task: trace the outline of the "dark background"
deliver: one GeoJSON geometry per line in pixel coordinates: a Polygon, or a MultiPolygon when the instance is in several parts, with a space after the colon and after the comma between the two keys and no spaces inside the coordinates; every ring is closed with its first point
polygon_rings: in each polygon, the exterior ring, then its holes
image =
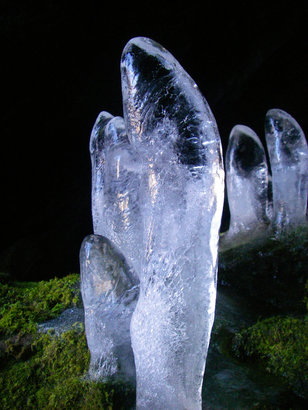
{"type": "MultiPolygon", "coordinates": [[[[217,120],[225,153],[230,129],[240,123],[252,127],[263,141],[263,124],[266,111],[272,108],[280,108],[290,113],[300,124],[307,135],[308,129],[306,114],[307,100],[307,8],[304,1],[255,2],[251,1],[226,2],[210,1],[159,4],[155,2],[127,3],[44,1],[0,1],[1,69],[1,176],[2,186],[1,209],[0,270],[20,279],[42,279],[79,271],[78,253],[83,236],[92,233],[90,194],[91,190],[90,160],[88,146],[91,129],[99,112],[105,110],[115,115],[122,115],[121,89],[119,64],[122,50],[129,39],[136,36],[147,36],[160,43],[172,53],[196,82],[209,104],[217,120]]],[[[223,229],[227,228],[228,212],[226,205],[223,220],[223,229]]]]}

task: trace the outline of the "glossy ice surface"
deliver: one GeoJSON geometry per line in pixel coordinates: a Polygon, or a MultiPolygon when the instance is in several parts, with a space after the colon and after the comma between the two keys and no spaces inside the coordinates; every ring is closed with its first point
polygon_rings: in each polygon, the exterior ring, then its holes
{"type": "Polygon", "coordinates": [[[299,125],[294,118],[284,111],[279,109],[272,109],[267,112],[265,122],[265,132],[272,173],[273,199],[273,217],[276,230],[280,231],[286,228],[307,223],[306,213],[307,209],[308,175],[308,148],[304,133],[299,125]]]}
{"type": "Polygon", "coordinates": [[[94,233],[109,238],[119,249],[136,272],[140,267],[140,250],[138,245],[142,231],[139,206],[139,187],[142,174],[142,164],[133,149],[127,137],[123,118],[113,116],[106,112],[101,112],[97,118],[92,131],[90,141],[90,150],[92,166],[92,212],[94,233]]]}
{"type": "Polygon", "coordinates": [[[228,233],[229,237],[240,234],[248,234],[252,237],[257,231],[266,229],[269,224],[268,176],[268,170],[265,152],[262,144],[259,138],[251,128],[243,125],[237,125],[231,130],[226,156],[226,171],[227,195],[230,212],[230,225],[228,233]]]}
{"type": "Polygon", "coordinates": [[[89,235],[84,240],[81,246],[80,255],[81,279],[81,290],[85,313],[85,328],[88,346],[91,354],[89,373],[90,378],[96,380],[121,379],[135,383],[135,371],[133,355],[130,340],[130,320],[136,305],[139,289],[134,281],[129,268],[121,255],[108,239],[98,235],[89,235]]]}
{"type": "Polygon", "coordinates": [[[138,409],[200,409],[203,375],[215,310],[218,240],[224,197],[224,174],[220,138],[215,120],[207,103],[194,82],[169,52],[152,40],[138,37],[128,42],[122,54],[121,69],[124,119],[102,112],[94,125],[90,142],[92,165],[92,208],[94,235],[86,238],[81,249],[82,290],[86,316],[86,332],[91,355],[90,373],[103,377],[129,375],[126,364],[130,356],[128,346],[131,339],[136,369],[138,409]],[[139,298],[133,314],[135,298],[126,303],[127,292],[135,296],[139,291],[139,298]],[[130,341],[128,332],[130,323],[130,341]]]}
{"type": "Polygon", "coordinates": [[[140,252],[140,296],[131,322],[131,335],[136,367],[137,383],[137,409],[201,409],[201,390],[206,357],[215,310],[218,236],[223,203],[224,177],[220,139],[215,120],[208,105],[194,82],[169,52],[153,41],[145,38],[134,38],[125,46],[121,62],[124,117],[128,137],[141,167],[137,205],[142,223],[138,244],[140,252]]]}

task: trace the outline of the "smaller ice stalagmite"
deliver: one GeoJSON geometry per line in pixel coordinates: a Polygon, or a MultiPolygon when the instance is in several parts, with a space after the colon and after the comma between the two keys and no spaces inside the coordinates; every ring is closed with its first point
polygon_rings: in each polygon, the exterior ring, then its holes
{"type": "Polygon", "coordinates": [[[225,236],[225,241],[238,236],[244,238],[248,236],[249,240],[267,229],[269,225],[268,176],[268,169],[265,152],[262,144],[256,133],[249,127],[242,125],[236,125],[231,131],[225,160],[226,166],[227,195],[230,212],[230,225],[229,230],[225,236]]]}
{"type": "Polygon", "coordinates": [[[127,262],[137,272],[140,267],[140,247],[136,246],[141,237],[141,222],[138,201],[140,177],[142,171],[141,162],[134,152],[127,136],[123,118],[113,116],[103,110],[99,115],[94,125],[90,140],[90,149],[92,168],[92,213],[94,233],[106,237],[120,250],[127,262]]]}
{"type": "Polygon", "coordinates": [[[81,246],[80,255],[81,281],[81,290],[85,313],[85,328],[87,341],[91,356],[90,366],[88,373],[90,378],[94,380],[104,380],[119,379],[135,384],[135,370],[133,354],[130,339],[130,320],[136,305],[139,289],[130,270],[123,257],[107,238],[97,235],[89,235],[84,240],[81,246]]]}
{"type": "Polygon", "coordinates": [[[90,141],[90,150],[92,166],[92,212],[94,235],[87,236],[81,245],[80,256],[81,278],[81,291],[84,304],[86,335],[91,357],[91,362],[88,374],[91,379],[122,379],[135,382],[135,369],[129,329],[132,314],[135,308],[137,298],[139,293],[138,280],[135,269],[139,263],[137,244],[141,230],[136,231],[141,223],[135,198],[138,193],[138,176],[140,172],[138,163],[133,155],[126,133],[123,119],[103,111],[99,114],[92,131],[90,141]]]}
{"type": "Polygon", "coordinates": [[[273,205],[273,223],[276,231],[280,231],[307,223],[306,213],[307,209],[308,173],[308,148],[304,133],[299,125],[294,118],[283,110],[277,109],[272,109],[267,112],[265,120],[265,129],[266,141],[270,160],[272,175],[273,205]]]}

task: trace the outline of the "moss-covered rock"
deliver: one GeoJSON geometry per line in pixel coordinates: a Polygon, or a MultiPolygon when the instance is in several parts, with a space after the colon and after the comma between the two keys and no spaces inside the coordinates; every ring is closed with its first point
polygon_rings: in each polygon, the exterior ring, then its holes
{"type": "Polygon", "coordinates": [[[303,301],[307,276],[308,256],[307,250],[308,246],[308,227],[300,227],[294,231],[286,233],[277,237],[269,237],[261,239],[220,252],[219,257],[219,284],[225,287],[229,287],[241,294],[246,295],[248,300],[255,304],[261,315],[276,314],[286,314],[290,313],[299,314],[305,312],[303,301]]]}
{"type": "Polygon", "coordinates": [[[307,227],[303,227],[276,238],[270,238],[260,243],[249,244],[223,252],[221,256],[221,280],[225,285],[242,292],[259,316],[259,320],[252,325],[237,332],[232,341],[232,349],[236,357],[244,362],[250,361],[254,363],[256,367],[262,368],[267,372],[276,376],[299,396],[308,399],[308,284],[307,275],[308,257],[307,253],[308,235],[307,227]]]}
{"type": "MultiPolygon", "coordinates": [[[[305,317],[305,306],[308,302],[308,298],[305,294],[307,264],[306,252],[308,241],[307,229],[303,228],[279,238],[269,238],[220,252],[218,305],[209,353],[205,387],[215,392],[211,395],[206,389],[204,398],[205,404],[231,409],[234,404],[248,408],[251,403],[259,403],[257,408],[282,408],[277,403],[294,403],[294,397],[288,393],[290,388],[299,395],[306,395],[307,379],[307,324],[305,317]],[[278,392],[272,396],[270,383],[265,395],[261,379],[266,371],[285,382],[288,389],[273,387],[278,392]],[[255,365],[257,378],[253,377],[255,365]],[[258,315],[261,319],[256,323],[258,315]],[[288,398],[283,397],[285,391],[288,398]]],[[[0,279],[0,409],[18,408],[45,409],[132,409],[135,402],[135,392],[132,387],[121,383],[95,383],[87,378],[89,356],[83,324],[79,319],[74,325],[68,320],[69,326],[62,327],[60,332],[43,333],[60,321],[66,310],[82,306],[79,289],[79,275],[75,274],[59,279],[37,282],[15,282],[0,279]],[[52,319],[47,326],[41,324],[52,319]]]]}
{"type": "Polygon", "coordinates": [[[58,316],[61,312],[69,307],[80,305],[81,301],[79,291],[79,275],[75,274],[61,279],[55,279],[33,283],[20,283],[0,284],[1,303],[0,308],[0,356],[1,360],[0,377],[0,409],[38,409],[126,409],[131,408],[135,400],[135,394],[134,389],[127,385],[118,383],[94,383],[87,378],[87,373],[90,357],[85,335],[83,322],[77,322],[67,331],[61,333],[55,332],[42,333],[38,331],[38,323],[58,316]]]}
{"type": "Polygon", "coordinates": [[[1,387],[0,396],[0,407],[4,409],[21,408],[30,408],[49,409],[53,408],[62,409],[78,408],[83,409],[109,409],[114,408],[115,401],[130,402],[134,401],[133,391],[128,388],[124,389],[122,385],[120,390],[117,385],[90,382],[85,376],[89,362],[89,357],[84,330],[82,324],[76,324],[73,329],[56,337],[48,334],[37,334],[31,344],[32,356],[26,360],[12,360],[1,373],[0,380],[1,387]],[[117,390],[116,401],[114,395],[117,390]],[[122,389],[122,395],[118,393],[122,389]]]}
{"type": "Polygon", "coordinates": [[[60,279],[56,278],[48,281],[32,282],[17,282],[9,284],[4,284],[0,283],[0,335],[11,335],[17,333],[22,333],[26,334],[35,332],[37,323],[53,318],[70,306],[75,306],[80,303],[79,278],[79,274],[72,274],[60,279]]]}
{"type": "Polygon", "coordinates": [[[308,315],[304,318],[282,317],[272,317],[258,322],[254,325],[236,334],[233,341],[233,349],[237,357],[242,359],[261,360],[261,363],[268,372],[280,377],[299,395],[308,398],[308,315]]]}

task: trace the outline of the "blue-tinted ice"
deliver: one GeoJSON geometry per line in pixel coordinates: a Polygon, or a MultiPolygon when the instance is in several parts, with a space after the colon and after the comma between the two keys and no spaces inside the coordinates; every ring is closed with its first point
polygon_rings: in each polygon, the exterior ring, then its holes
{"type": "Polygon", "coordinates": [[[91,379],[98,380],[120,379],[135,384],[135,369],[129,331],[131,316],[135,308],[139,291],[138,286],[135,282],[132,274],[123,257],[107,238],[97,235],[89,235],[83,241],[80,252],[81,284],[81,290],[85,313],[85,328],[88,346],[91,354],[91,359],[88,373],[91,379]]]}
{"type": "Polygon", "coordinates": [[[94,235],[86,238],[81,249],[82,292],[86,315],[86,332],[91,355],[90,375],[97,378],[116,377],[132,379],[127,365],[131,357],[129,350],[131,340],[136,368],[138,409],[200,409],[202,384],[206,358],[215,311],[218,239],[224,196],[224,176],[220,138],[214,117],[207,103],[194,82],[170,53],[158,44],[147,38],[134,38],[125,46],[121,61],[121,67],[124,119],[102,112],[95,123],[91,136],[90,147],[92,163],[92,208],[94,235]],[[139,298],[135,309],[135,297],[139,291],[139,298]],[[127,302],[126,295],[134,295],[127,302]]]}
{"type": "Polygon", "coordinates": [[[131,335],[136,367],[137,383],[137,409],[201,409],[201,390],[207,352],[214,316],[216,292],[217,257],[218,235],[223,205],[224,177],[220,139],[215,120],[208,105],[194,82],[169,52],[155,42],[145,38],[135,38],[126,45],[121,62],[124,119],[128,136],[142,168],[138,197],[138,205],[142,224],[138,244],[141,257],[141,265],[138,271],[140,282],[140,296],[131,322],[131,335]]]}
{"type": "Polygon", "coordinates": [[[265,133],[272,173],[273,201],[273,222],[276,230],[280,231],[300,225],[304,225],[308,222],[306,216],[307,208],[308,176],[308,148],[304,133],[299,125],[293,117],[284,111],[279,109],[272,109],[267,112],[265,122],[265,133]]]}
{"type": "Polygon", "coordinates": [[[269,176],[265,152],[262,144],[256,133],[249,127],[242,125],[237,125],[231,130],[226,156],[226,173],[227,195],[230,212],[230,224],[228,232],[225,236],[224,241],[236,241],[251,239],[256,236],[261,234],[268,229],[270,222],[269,217],[270,211],[268,189],[269,176]]]}

